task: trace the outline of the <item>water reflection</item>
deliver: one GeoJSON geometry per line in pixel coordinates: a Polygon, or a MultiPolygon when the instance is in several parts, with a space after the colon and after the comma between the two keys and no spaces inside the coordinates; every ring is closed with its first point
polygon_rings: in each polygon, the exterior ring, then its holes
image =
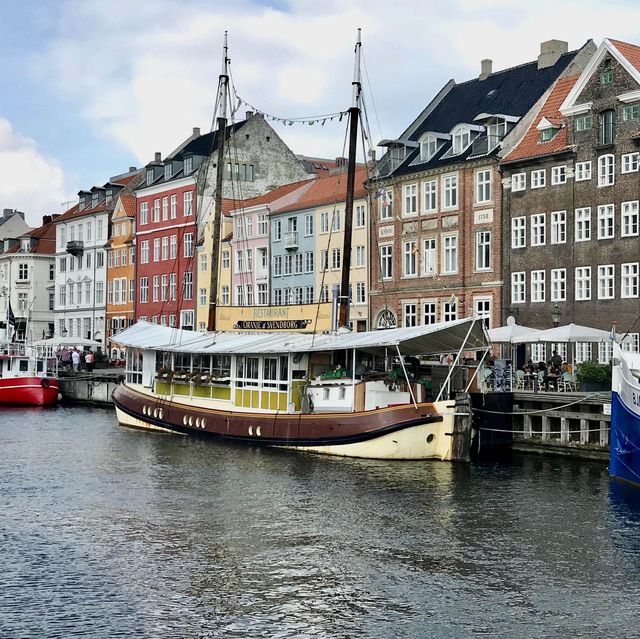
{"type": "Polygon", "coordinates": [[[243,447],[118,427],[109,411],[61,408],[48,411],[5,411],[0,414],[0,537],[3,549],[3,569],[0,573],[0,636],[343,637],[578,636],[636,633],[633,609],[640,590],[638,499],[618,484],[610,484],[604,464],[526,456],[486,464],[394,463],[303,455],[284,451],[243,447]]]}

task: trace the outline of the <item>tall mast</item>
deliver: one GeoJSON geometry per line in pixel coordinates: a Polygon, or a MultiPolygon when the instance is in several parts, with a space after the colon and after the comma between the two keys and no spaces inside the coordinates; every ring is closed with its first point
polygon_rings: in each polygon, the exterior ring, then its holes
{"type": "Polygon", "coordinates": [[[224,158],[227,122],[228,66],[229,60],[228,55],[227,32],[225,31],[224,38],[222,68],[219,78],[218,91],[217,144],[218,150],[213,224],[212,233],[212,239],[211,272],[209,292],[210,298],[207,331],[216,331],[216,315],[220,254],[220,242],[222,211],[224,158]]]}
{"type": "Polygon", "coordinates": [[[347,327],[349,317],[349,283],[351,260],[352,230],[356,161],[357,134],[358,122],[360,115],[361,89],[360,59],[361,49],[361,29],[359,28],[357,34],[357,40],[355,48],[355,58],[354,67],[352,105],[349,110],[349,123],[350,127],[349,134],[347,184],[345,207],[345,214],[344,235],[342,257],[342,267],[338,327],[347,327]]]}

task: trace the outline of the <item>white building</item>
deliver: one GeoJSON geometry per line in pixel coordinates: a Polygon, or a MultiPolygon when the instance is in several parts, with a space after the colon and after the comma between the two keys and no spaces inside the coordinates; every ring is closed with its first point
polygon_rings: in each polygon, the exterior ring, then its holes
{"type": "Polygon", "coordinates": [[[0,337],[11,337],[11,331],[6,332],[6,326],[9,302],[16,321],[16,339],[31,341],[52,335],[54,330],[55,227],[53,220],[56,216],[43,216],[43,225],[13,238],[5,238],[0,244],[0,337]]]}
{"type": "Polygon", "coordinates": [[[140,173],[132,166],[129,172],[112,178],[103,187],[94,187],[89,191],[80,191],[78,204],[56,219],[55,324],[56,335],[93,339],[104,342],[105,334],[107,264],[105,245],[109,236],[110,217],[116,201],[116,195],[124,189],[132,189],[140,173]]]}

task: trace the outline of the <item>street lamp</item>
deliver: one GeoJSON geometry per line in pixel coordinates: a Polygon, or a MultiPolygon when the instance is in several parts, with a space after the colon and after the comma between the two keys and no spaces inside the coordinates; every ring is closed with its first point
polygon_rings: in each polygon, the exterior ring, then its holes
{"type": "Polygon", "coordinates": [[[61,331],[61,334],[63,338],[67,336],[68,332],[69,331],[65,328],[67,327],[63,327],[61,331]]]}
{"type": "Polygon", "coordinates": [[[552,310],[551,314],[553,326],[554,328],[559,326],[560,320],[560,316],[562,312],[556,302],[552,310]]]}

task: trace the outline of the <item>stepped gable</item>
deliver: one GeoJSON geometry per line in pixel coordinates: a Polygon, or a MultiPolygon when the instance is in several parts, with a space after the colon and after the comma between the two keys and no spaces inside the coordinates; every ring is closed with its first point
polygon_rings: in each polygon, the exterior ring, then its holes
{"type": "Polygon", "coordinates": [[[552,91],[538,114],[520,142],[502,161],[507,162],[557,153],[568,148],[568,138],[565,118],[560,114],[559,108],[578,79],[579,75],[558,79],[552,91]],[[551,123],[560,127],[559,131],[549,142],[540,142],[540,131],[536,128],[544,118],[551,123]]]}
{"type": "MultiPolygon", "coordinates": [[[[407,139],[417,143],[424,133],[431,132],[449,134],[457,124],[474,124],[475,118],[481,114],[498,114],[520,118],[524,116],[565,70],[577,54],[578,50],[561,54],[555,64],[539,68],[537,60],[490,74],[483,79],[478,78],[454,85],[424,119],[411,132],[407,139]]],[[[458,163],[465,160],[473,155],[473,144],[460,154],[446,156],[451,148],[451,141],[447,141],[429,161],[419,162],[420,148],[412,149],[402,163],[393,171],[394,175],[408,174],[418,170],[458,163]]],[[[499,149],[499,145],[483,156],[495,155],[499,149]]],[[[478,142],[485,134],[477,138],[478,142]]]]}
{"type": "MultiPolygon", "coordinates": [[[[345,201],[346,197],[347,173],[342,171],[342,173],[326,177],[316,178],[305,192],[298,198],[296,202],[288,206],[279,209],[277,213],[289,212],[312,208],[318,206],[336,203],[345,201]]],[[[368,173],[366,168],[356,169],[355,178],[354,199],[366,197],[367,193],[365,183],[368,178],[368,173]]]]}

